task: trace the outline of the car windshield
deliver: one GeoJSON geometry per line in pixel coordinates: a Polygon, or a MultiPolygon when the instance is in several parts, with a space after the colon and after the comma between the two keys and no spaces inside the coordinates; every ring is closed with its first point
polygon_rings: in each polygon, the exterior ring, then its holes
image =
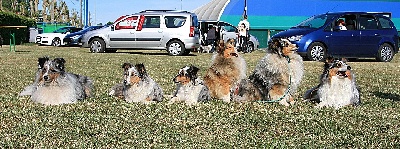
{"type": "Polygon", "coordinates": [[[71,30],[69,29],[71,28],[60,28],[52,32],[55,33],[65,33],[71,30]]]}
{"type": "Polygon", "coordinates": [[[311,17],[301,22],[301,23],[294,27],[292,28],[311,28],[316,29],[321,27],[328,21],[332,19],[335,15],[329,14],[322,14],[324,15],[319,15],[311,17]]]}

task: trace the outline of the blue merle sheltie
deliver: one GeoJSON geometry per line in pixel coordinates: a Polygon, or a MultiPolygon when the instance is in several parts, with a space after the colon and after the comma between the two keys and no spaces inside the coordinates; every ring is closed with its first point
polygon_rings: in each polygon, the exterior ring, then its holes
{"type": "Polygon", "coordinates": [[[360,90],[356,82],[355,74],[352,71],[350,66],[346,63],[347,61],[346,59],[338,60],[331,58],[327,58],[324,64],[324,71],[320,77],[320,81],[319,85],[305,92],[304,98],[306,101],[310,101],[318,105],[316,107],[333,107],[337,109],[348,105],[352,105],[356,106],[361,104],[360,95],[360,90]]]}
{"type": "Polygon", "coordinates": [[[34,82],[34,83],[26,87],[19,95],[22,96],[31,96],[31,100],[35,102],[41,103],[47,105],[57,105],[61,104],[74,103],[80,100],[93,96],[93,81],[89,77],[66,72],[64,65],[66,61],[62,58],[56,58],[50,61],[49,57],[38,58],[38,68],[34,82]]]}
{"type": "Polygon", "coordinates": [[[278,102],[283,105],[288,106],[295,102],[293,98],[302,79],[304,71],[303,61],[301,56],[296,52],[297,48],[295,44],[292,44],[289,40],[277,38],[271,40],[268,45],[267,53],[258,63],[255,69],[247,79],[242,79],[233,91],[232,94],[232,100],[240,102],[249,101],[257,101],[278,102]]]}
{"type": "Polygon", "coordinates": [[[111,88],[109,95],[115,96],[123,98],[128,102],[141,102],[143,103],[160,102],[163,100],[163,92],[161,87],[148,75],[146,70],[144,64],[139,64],[133,65],[130,63],[123,63],[122,67],[124,71],[123,80],[123,84],[117,84],[111,88]]]}
{"type": "Polygon", "coordinates": [[[204,85],[202,80],[198,77],[198,72],[200,69],[195,66],[191,65],[192,66],[186,66],[180,69],[178,73],[174,78],[173,81],[176,85],[176,89],[171,98],[171,102],[184,102],[189,105],[195,104],[201,102],[209,101],[211,99],[208,88],[204,85]]]}

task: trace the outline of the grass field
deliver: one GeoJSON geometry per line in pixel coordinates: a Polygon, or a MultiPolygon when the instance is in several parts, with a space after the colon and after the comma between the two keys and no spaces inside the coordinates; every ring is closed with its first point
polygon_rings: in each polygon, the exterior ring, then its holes
{"type": "MultiPolygon", "coordinates": [[[[400,148],[400,95],[399,82],[400,58],[398,54],[390,63],[375,62],[370,59],[349,63],[357,76],[357,81],[362,90],[361,95],[362,105],[358,107],[347,107],[337,110],[330,108],[315,109],[312,104],[301,102],[303,93],[308,89],[317,85],[319,76],[322,70],[322,62],[304,61],[305,74],[295,98],[298,102],[295,106],[285,107],[277,104],[255,102],[242,104],[213,101],[193,106],[188,106],[184,104],[170,104],[166,101],[160,103],[147,105],[136,103],[127,103],[123,100],[107,96],[109,88],[122,80],[122,70],[121,66],[124,62],[139,63],[144,63],[150,76],[161,85],[166,95],[170,95],[175,87],[172,81],[178,70],[185,65],[193,64],[201,69],[200,76],[204,75],[211,62],[211,54],[202,54],[194,53],[190,56],[174,57],[168,56],[165,51],[119,51],[115,53],[89,53],[87,49],[62,47],[58,48],[37,46],[17,46],[17,52],[10,52],[8,46],[4,46],[0,52],[0,115],[0,148],[151,148],[268,148],[272,147],[283,148],[400,148]],[[62,57],[66,60],[66,71],[89,76],[95,81],[96,93],[95,97],[74,104],[55,106],[45,106],[33,103],[28,97],[17,97],[18,93],[26,86],[33,82],[35,72],[37,68],[37,58],[45,56],[62,57]]],[[[247,63],[247,75],[251,72],[257,63],[264,55],[264,51],[258,51],[243,55],[247,63]]]]}

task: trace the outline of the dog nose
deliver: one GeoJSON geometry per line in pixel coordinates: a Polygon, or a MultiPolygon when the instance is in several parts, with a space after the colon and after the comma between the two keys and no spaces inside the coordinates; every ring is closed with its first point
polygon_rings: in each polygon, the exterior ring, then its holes
{"type": "Polygon", "coordinates": [[[43,76],[44,80],[48,80],[48,76],[43,76]]]}
{"type": "Polygon", "coordinates": [[[125,84],[127,84],[127,81],[125,80],[122,82],[125,84]]]}

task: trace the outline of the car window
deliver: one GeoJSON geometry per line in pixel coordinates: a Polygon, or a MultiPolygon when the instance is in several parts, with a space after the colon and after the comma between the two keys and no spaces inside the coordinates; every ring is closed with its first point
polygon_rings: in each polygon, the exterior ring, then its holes
{"type": "Polygon", "coordinates": [[[379,18],[379,21],[382,29],[388,29],[392,28],[390,24],[390,21],[388,19],[384,18],[379,18]]]}
{"type": "Polygon", "coordinates": [[[145,16],[145,19],[143,24],[143,28],[160,28],[160,16],[145,16]]]}
{"type": "Polygon", "coordinates": [[[376,29],[374,30],[378,29],[378,25],[376,19],[371,15],[361,15],[358,20],[360,24],[360,29],[363,30],[367,30],[376,29]]]}
{"type": "Polygon", "coordinates": [[[319,28],[325,25],[326,22],[331,20],[334,16],[335,15],[320,15],[318,16],[314,16],[310,18],[309,18],[302,22],[297,25],[298,26],[292,27],[295,28],[319,28]]]}
{"type": "Polygon", "coordinates": [[[184,25],[186,21],[186,17],[182,16],[166,16],[165,19],[165,23],[167,28],[178,28],[184,25]]]}
{"type": "Polygon", "coordinates": [[[116,30],[123,29],[135,29],[137,25],[138,21],[138,16],[130,16],[132,17],[128,17],[116,24],[115,28],[116,30]]]}
{"type": "Polygon", "coordinates": [[[222,29],[228,32],[235,32],[236,31],[236,27],[232,26],[232,25],[224,23],[222,27],[222,29]]]}

